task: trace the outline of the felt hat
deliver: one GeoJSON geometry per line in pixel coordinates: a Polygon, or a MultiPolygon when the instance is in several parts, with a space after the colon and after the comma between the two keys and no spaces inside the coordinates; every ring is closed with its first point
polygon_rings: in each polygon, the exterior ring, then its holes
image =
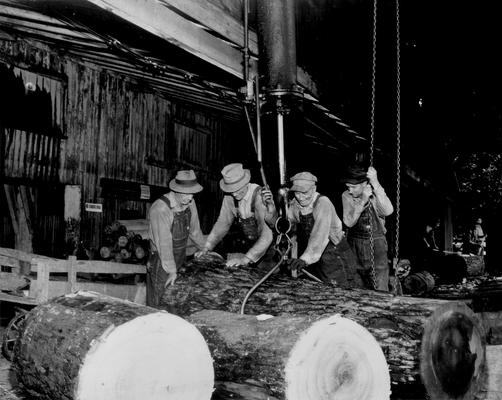
{"type": "Polygon", "coordinates": [[[221,172],[222,178],[219,183],[221,188],[223,192],[231,193],[236,192],[250,182],[250,173],[249,169],[244,169],[242,163],[233,163],[224,167],[221,172]]]}
{"type": "Polygon", "coordinates": [[[314,186],[317,181],[317,177],[309,172],[299,172],[289,179],[293,184],[290,190],[296,192],[306,192],[314,186]]]}
{"type": "Polygon", "coordinates": [[[179,170],[174,178],[169,183],[169,187],[172,191],[180,193],[188,194],[192,194],[197,193],[203,190],[203,188],[197,181],[196,176],[193,170],[179,170]]]}
{"type": "Polygon", "coordinates": [[[351,166],[347,169],[345,174],[341,180],[343,183],[354,184],[359,184],[367,181],[367,170],[363,168],[364,167],[357,165],[353,165],[355,166],[351,166]]]}

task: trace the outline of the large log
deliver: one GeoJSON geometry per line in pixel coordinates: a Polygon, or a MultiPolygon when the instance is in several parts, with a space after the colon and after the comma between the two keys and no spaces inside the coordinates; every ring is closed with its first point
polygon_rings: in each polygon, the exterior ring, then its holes
{"type": "MultiPolygon", "coordinates": [[[[243,385],[232,386],[227,383],[251,379],[257,380],[266,388],[269,394],[279,399],[298,400],[314,400],[335,398],[339,400],[388,400],[390,393],[390,379],[384,355],[376,340],[366,329],[354,322],[338,315],[326,317],[298,316],[283,316],[264,319],[254,316],[237,314],[214,310],[204,310],[191,315],[188,320],[198,328],[205,338],[215,361],[215,372],[219,379],[227,381],[225,388],[228,392],[241,393],[242,398],[251,399],[251,393],[247,394],[243,385]]],[[[217,398],[226,398],[220,394],[217,398]]]]}
{"type": "MultiPolygon", "coordinates": [[[[328,314],[340,314],[356,322],[367,329],[375,338],[382,348],[389,366],[393,389],[401,391],[403,395],[422,390],[420,370],[424,361],[420,354],[421,346],[425,335],[435,335],[439,333],[424,330],[426,321],[438,312],[440,316],[445,313],[446,318],[460,335],[482,343],[474,352],[482,367],[484,363],[484,331],[476,316],[464,304],[441,300],[396,296],[386,293],[361,290],[344,290],[329,284],[322,284],[306,279],[292,279],[287,275],[278,273],[273,275],[254,291],[243,310],[250,314],[269,314],[278,316],[286,314],[303,315],[317,317],[328,314]],[[468,326],[459,323],[455,315],[460,315],[469,322],[468,326]]],[[[175,313],[186,316],[204,309],[220,310],[238,313],[247,292],[261,278],[262,274],[250,267],[229,268],[215,261],[209,262],[196,260],[189,263],[180,271],[176,284],[168,289],[163,298],[164,307],[175,313]]],[[[485,372],[482,368],[475,368],[470,377],[469,384],[476,385],[485,372]]],[[[467,353],[471,350],[462,348],[458,350],[467,353]]],[[[228,380],[216,374],[218,380],[228,380]]],[[[451,369],[454,373],[456,366],[452,365],[451,369]]]]}
{"type": "MultiPolygon", "coordinates": [[[[248,300],[244,308],[245,313],[278,315],[286,313],[301,314],[318,314],[335,313],[355,315],[359,312],[364,316],[372,313],[385,315],[385,320],[399,319],[421,324],[441,305],[448,303],[444,300],[407,297],[403,296],[396,297],[388,293],[356,289],[348,290],[341,289],[333,285],[320,283],[309,279],[293,279],[286,274],[278,273],[273,275],[254,291],[248,300]]],[[[176,284],[167,289],[162,300],[162,306],[178,315],[185,316],[204,309],[213,309],[239,313],[244,299],[248,291],[263,277],[263,272],[247,266],[229,267],[218,261],[193,260],[184,266],[179,272],[176,284]]]]}
{"type": "Polygon", "coordinates": [[[199,331],[192,325],[177,316],[133,303],[91,292],[79,292],[54,299],[33,309],[27,316],[15,347],[13,363],[20,383],[33,398],[48,400],[84,400],[193,399],[210,399],[214,380],[212,361],[208,348],[199,331]]]}

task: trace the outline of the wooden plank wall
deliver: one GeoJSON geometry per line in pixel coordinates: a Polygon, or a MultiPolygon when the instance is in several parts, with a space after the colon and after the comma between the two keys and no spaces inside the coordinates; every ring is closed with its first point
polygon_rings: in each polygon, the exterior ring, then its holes
{"type": "MultiPolygon", "coordinates": [[[[221,150],[228,145],[228,137],[235,132],[234,122],[226,121],[222,116],[194,110],[191,106],[175,103],[155,93],[150,92],[127,78],[72,59],[59,58],[54,50],[35,42],[18,41],[14,42],[0,41],[0,58],[17,60],[29,70],[45,69],[48,75],[53,72],[60,80],[61,74],[68,79],[64,84],[52,84],[51,93],[63,103],[57,110],[65,110],[58,117],[61,121],[66,139],[62,140],[59,149],[60,163],[58,173],[58,180],[65,184],[82,185],[82,202],[103,203],[103,213],[86,212],[82,207],[81,240],[94,246],[99,245],[104,226],[116,219],[127,217],[146,218],[148,202],[101,198],[99,179],[105,177],[166,187],[177,168],[194,168],[205,190],[197,200],[204,230],[208,232],[219,211],[221,196],[218,186],[219,172],[228,160],[221,150]]],[[[14,177],[28,165],[22,156],[11,168],[8,173],[14,177]]],[[[19,154],[26,153],[28,139],[19,140],[19,154]]],[[[49,180],[54,178],[52,173],[41,178],[49,180]]],[[[43,79],[36,74],[29,79],[43,79]]]]}

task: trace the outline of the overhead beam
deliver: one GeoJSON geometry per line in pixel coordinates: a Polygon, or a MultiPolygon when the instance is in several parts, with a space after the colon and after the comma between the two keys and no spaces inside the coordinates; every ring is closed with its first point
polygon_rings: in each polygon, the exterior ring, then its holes
{"type": "MultiPolygon", "coordinates": [[[[215,2],[211,0],[200,1],[192,0],[159,0],[168,7],[173,8],[196,20],[202,25],[226,38],[240,47],[244,47],[244,28],[242,18],[237,19],[226,10],[222,6],[221,2],[215,2]]],[[[248,45],[250,53],[256,56],[258,55],[258,42],[256,32],[249,30],[248,45]]],[[[242,9],[242,1],[230,0],[234,3],[238,3],[242,9]]]]}
{"type": "MultiPolygon", "coordinates": [[[[243,56],[239,49],[213,35],[201,27],[186,19],[159,2],[150,0],[88,0],[88,1],[153,34],[164,39],[169,42],[237,77],[243,78],[243,56]]],[[[255,71],[251,65],[251,75],[255,76],[255,71]]]]}
{"type": "MultiPolygon", "coordinates": [[[[239,47],[244,48],[244,28],[242,18],[242,12],[236,14],[236,9],[241,9],[243,2],[240,0],[159,0],[168,7],[190,17],[206,28],[217,33],[239,47]],[[240,14],[240,18],[235,17],[240,14]]],[[[300,67],[297,67],[297,78],[298,84],[315,96],[319,96],[316,85],[308,73],[300,67]]],[[[255,58],[259,55],[257,32],[249,28],[248,35],[248,45],[250,54],[255,58]]]]}

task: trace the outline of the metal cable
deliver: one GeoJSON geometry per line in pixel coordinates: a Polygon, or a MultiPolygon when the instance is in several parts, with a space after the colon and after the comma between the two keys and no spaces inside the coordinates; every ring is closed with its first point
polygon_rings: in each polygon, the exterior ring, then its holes
{"type": "MultiPolygon", "coordinates": [[[[253,292],[265,281],[280,267],[287,258],[287,256],[292,247],[292,243],[291,240],[287,234],[285,234],[286,239],[288,244],[286,249],[281,255],[279,262],[264,276],[248,291],[242,303],[240,310],[240,314],[244,314],[245,304],[246,306],[247,301],[253,292]]],[[[279,241],[279,236],[278,239],[279,241]]]]}

